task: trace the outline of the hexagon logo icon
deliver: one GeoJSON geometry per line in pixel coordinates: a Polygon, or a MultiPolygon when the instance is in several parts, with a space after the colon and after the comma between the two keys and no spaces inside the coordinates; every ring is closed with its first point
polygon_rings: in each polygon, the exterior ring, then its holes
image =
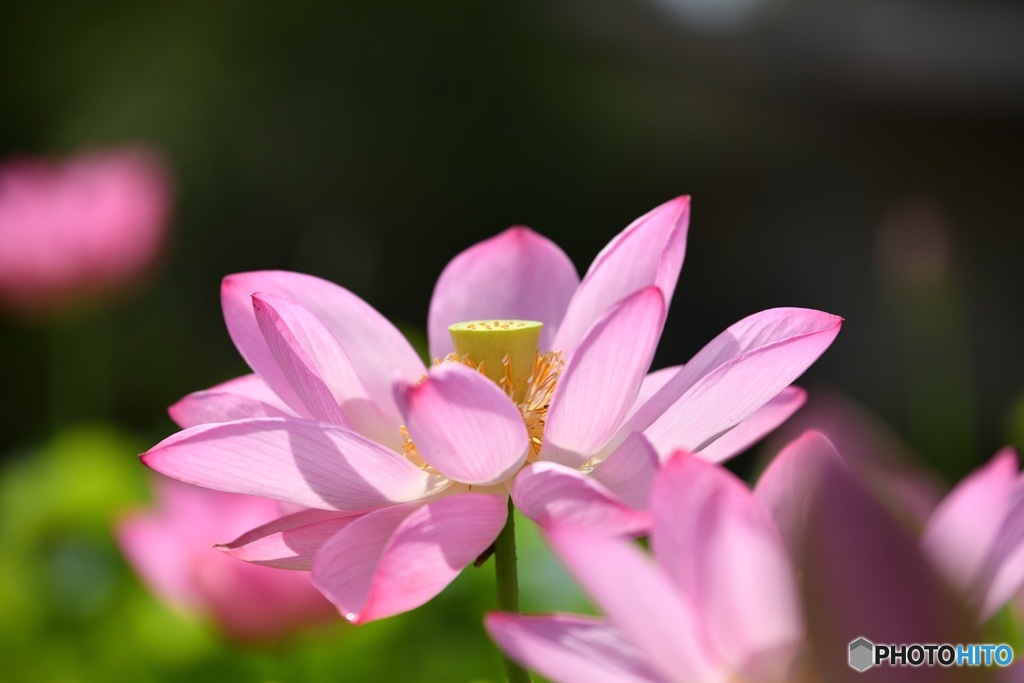
{"type": "Polygon", "coordinates": [[[849,643],[849,666],[861,673],[874,665],[873,656],[874,644],[862,636],[849,643]]]}

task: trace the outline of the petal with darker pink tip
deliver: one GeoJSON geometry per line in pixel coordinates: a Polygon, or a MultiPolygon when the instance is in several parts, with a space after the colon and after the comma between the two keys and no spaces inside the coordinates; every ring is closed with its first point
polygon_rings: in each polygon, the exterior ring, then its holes
{"type": "Polygon", "coordinates": [[[811,496],[815,494],[820,481],[828,468],[846,469],[845,463],[829,440],[820,432],[808,431],[785,447],[772,461],[761,476],[754,490],[754,495],[770,514],[794,557],[799,556],[801,539],[803,538],[811,496]]]}
{"type": "Polygon", "coordinates": [[[629,641],[642,650],[652,668],[670,680],[690,680],[713,681],[723,679],[722,673],[709,652],[698,620],[700,615],[667,575],[628,540],[589,533],[571,526],[554,527],[547,532],[548,539],[559,557],[601,610],[629,641]]]}
{"type": "Polygon", "coordinates": [[[787,669],[804,636],[796,582],[796,574],[775,525],[744,484],[725,469],[682,451],[669,458],[656,478],[650,507],[655,519],[650,541],[660,566],[673,577],[702,616],[713,650],[728,663],[731,670],[739,672],[756,663],[763,668],[769,658],[773,667],[787,669]]]}
{"type": "Polygon", "coordinates": [[[590,476],[600,483],[627,504],[637,509],[646,510],[649,505],[649,499],[654,477],[660,465],[658,454],[641,433],[633,433],[605,460],[596,465],[590,476]]]}
{"type": "Polygon", "coordinates": [[[1012,501],[1018,479],[1018,466],[1016,454],[1010,449],[1005,449],[994,456],[989,463],[975,471],[958,484],[942,501],[930,515],[921,534],[921,547],[932,562],[953,584],[966,593],[974,592],[974,584],[994,547],[1012,501]]]}
{"type": "Polygon", "coordinates": [[[628,641],[608,621],[592,617],[562,614],[547,616],[523,616],[515,614],[491,613],[485,619],[485,625],[491,637],[510,658],[558,683],[657,683],[668,680],[650,668],[642,651],[628,641]]]}
{"type": "Polygon", "coordinates": [[[346,619],[355,623],[363,623],[391,616],[420,606],[441,592],[461,571],[489,547],[503,527],[507,517],[507,497],[498,495],[468,493],[449,496],[420,506],[396,506],[367,514],[340,531],[322,546],[314,561],[312,570],[314,583],[339,609],[346,619]]]}
{"type": "Polygon", "coordinates": [[[619,434],[623,436],[631,431],[642,431],[663,457],[676,448],[700,450],[746,418],[778,394],[801,374],[827,349],[838,333],[842,320],[836,316],[808,309],[783,308],[764,311],[736,323],[706,346],[626,421],[619,434]]]}
{"type": "Polygon", "coordinates": [[[791,386],[786,388],[737,425],[699,451],[698,453],[701,458],[710,462],[722,462],[743,452],[778,427],[797,411],[806,402],[806,391],[798,387],[791,386]]]}
{"type": "Polygon", "coordinates": [[[480,373],[460,364],[449,363],[431,368],[427,377],[419,384],[398,384],[395,389],[396,401],[402,412],[408,432],[420,456],[445,476],[464,483],[479,485],[497,484],[511,476],[525,461],[529,445],[527,431],[520,413],[506,394],[492,381],[480,373]]]}
{"type": "Polygon", "coordinates": [[[548,350],[579,280],[574,264],[554,242],[525,227],[513,227],[458,254],[446,267],[437,281],[431,300],[428,318],[428,330],[431,356],[435,358],[443,358],[455,350],[447,328],[454,323],[488,319],[511,319],[539,321],[544,324],[540,339],[540,349],[548,350]]]}
{"type": "Polygon", "coordinates": [[[389,421],[366,390],[353,364],[336,339],[318,319],[302,305],[272,294],[257,293],[252,296],[257,320],[268,346],[286,377],[309,413],[319,420],[350,427],[354,431],[399,451],[404,443],[397,421],[389,421]]]}
{"type": "Polygon", "coordinates": [[[526,467],[517,474],[511,492],[515,504],[524,514],[542,527],[548,527],[554,524],[567,525],[609,535],[636,535],[650,527],[650,516],[645,512],[631,508],[591,477],[577,470],[551,462],[538,462],[526,467]]]}
{"type": "Polygon", "coordinates": [[[250,418],[295,416],[294,412],[254,373],[230,380],[205,390],[194,392],[182,398],[168,409],[169,415],[182,429],[208,423],[226,422],[250,418]]]}
{"type": "Polygon", "coordinates": [[[367,511],[390,504],[420,499],[438,492],[451,484],[447,479],[425,472],[400,455],[344,428],[298,419],[261,418],[227,423],[197,426],[178,433],[166,439],[141,456],[144,463],[158,472],[187,483],[219,490],[263,496],[295,503],[307,507],[353,512],[367,511]]]}
{"type": "Polygon", "coordinates": [[[653,285],[663,291],[666,309],[672,298],[685,252],[690,202],[689,197],[682,196],[661,205],[636,220],[614,238],[596,257],[569,304],[555,339],[553,349],[570,355],[592,324],[612,305],[636,291],[653,285]]]}
{"type": "Polygon", "coordinates": [[[307,509],[290,514],[251,530],[230,542],[216,546],[219,550],[237,559],[252,563],[283,569],[309,570],[316,553],[326,540],[361,516],[324,510],[307,509]]]}
{"type": "Polygon", "coordinates": [[[555,389],[547,416],[540,458],[575,467],[580,466],[596,454],[616,432],[632,407],[656,348],[664,322],[665,308],[661,291],[655,287],[647,287],[630,295],[609,309],[588,331],[568,361],[555,389]]]}
{"type": "Polygon", "coordinates": [[[344,350],[364,387],[391,423],[401,424],[390,391],[396,374],[412,382],[424,374],[425,367],[409,343],[391,323],[366,302],[342,287],[314,276],[284,271],[258,271],[229,275],[224,279],[221,290],[222,307],[229,332],[236,346],[249,365],[277,390],[281,383],[287,383],[268,348],[256,320],[250,295],[259,292],[281,296],[305,307],[328,329],[344,350]]]}

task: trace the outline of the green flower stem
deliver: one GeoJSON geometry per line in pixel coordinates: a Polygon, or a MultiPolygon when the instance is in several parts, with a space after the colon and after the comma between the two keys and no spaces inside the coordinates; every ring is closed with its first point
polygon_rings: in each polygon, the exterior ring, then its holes
{"type": "MultiPolygon", "coordinates": [[[[514,505],[509,497],[507,522],[496,540],[494,553],[495,557],[497,600],[498,608],[503,611],[519,613],[518,577],[514,522],[514,505]]],[[[502,654],[507,677],[509,683],[531,683],[531,678],[527,670],[502,654]]]]}

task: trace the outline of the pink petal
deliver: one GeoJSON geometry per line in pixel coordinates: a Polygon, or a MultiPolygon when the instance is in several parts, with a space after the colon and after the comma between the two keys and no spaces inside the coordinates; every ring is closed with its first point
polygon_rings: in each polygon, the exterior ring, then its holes
{"type": "Polygon", "coordinates": [[[633,433],[605,460],[596,465],[590,476],[627,504],[637,509],[646,510],[649,505],[649,499],[654,477],[660,466],[658,454],[641,433],[633,433]]]}
{"type": "Polygon", "coordinates": [[[650,525],[650,516],[646,513],[629,507],[596,481],[582,472],[554,463],[541,461],[528,466],[519,472],[512,487],[512,496],[516,506],[528,517],[544,528],[553,524],[570,525],[597,533],[612,535],[631,535],[646,530],[650,525]]]}
{"type": "Polygon", "coordinates": [[[234,343],[251,367],[277,389],[280,383],[269,381],[271,377],[282,377],[276,361],[267,347],[254,315],[251,295],[258,292],[278,295],[300,304],[312,313],[338,341],[358,375],[369,396],[373,398],[390,423],[400,424],[399,415],[391,394],[392,383],[396,375],[413,382],[423,375],[426,369],[416,353],[399,331],[367,303],[342,287],[313,276],[283,271],[258,271],[231,275],[225,278],[221,290],[222,305],[229,332],[234,343]]]}
{"type": "Polygon", "coordinates": [[[539,348],[548,350],[579,280],[575,266],[555,243],[525,227],[513,227],[460,253],[445,268],[435,286],[428,317],[428,328],[431,357],[442,358],[455,351],[447,328],[454,323],[488,319],[512,319],[540,321],[543,325],[539,348]]]}
{"type": "Polygon", "coordinates": [[[553,348],[569,355],[593,323],[612,305],[636,291],[651,286],[656,286],[662,291],[667,309],[673,295],[684,255],[689,217],[690,197],[683,196],[667,202],[639,218],[619,234],[598,254],[569,304],[562,323],[555,338],[553,348]]]}
{"type": "Polygon", "coordinates": [[[153,469],[173,478],[207,488],[271,497],[309,507],[355,512],[370,510],[397,502],[416,500],[435,493],[449,484],[446,480],[421,470],[403,457],[357,434],[336,426],[296,419],[262,418],[221,424],[203,425],[185,430],[169,437],[142,456],[143,462],[153,469]]]}
{"type": "Polygon", "coordinates": [[[721,673],[710,658],[705,640],[698,624],[699,614],[668,577],[629,541],[587,533],[570,526],[552,528],[548,533],[549,541],[563,562],[598,606],[629,642],[641,649],[650,665],[670,680],[720,680],[721,673]]]}
{"type": "Polygon", "coordinates": [[[540,458],[576,467],[593,457],[614,434],[631,409],[655,350],[664,321],[665,309],[662,294],[656,287],[648,287],[634,293],[610,308],[588,331],[569,360],[556,386],[547,417],[540,458]]]}
{"type": "Polygon", "coordinates": [[[338,342],[316,317],[301,305],[271,294],[258,293],[253,295],[253,304],[258,324],[275,359],[307,411],[318,420],[349,427],[361,435],[400,451],[405,441],[400,434],[398,421],[389,421],[366,390],[358,376],[356,369],[338,342]]]}
{"type": "Polygon", "coordinates": [[[493,382],[483,375],[460,364],[449,363],[431,368],[427,377],[419,384],[396,385],[395,394],[405,420],[405,424],[420,456],[444,475],[461,482],[479,485],[497,484],[510,477],[525,461],[529,445],[528,437],[523,419],[507,395],[493,382]]]}
{"type": "Polygon", "coordinates": [[[322,376],[327,373],[340,373],[342,364],[337,360],[344,355],[336,341],[307,311],[304,315],[297,312],[301,307],[280,297],[257,293],[252,296],[252,303],[257,322],[280,373],[267,375],[267,383],[300,414],[320,421],[351,428],[322,376]],[[287,387],[280,386],[282,375],[287,387]],[[285,314],[278,313],[277,307],[285,314]]]}
{"type": "Polygon", "coordinates": [[[845,464],[829,440],[819,432],[809,431],[788,445],[776,456],[760,478],[755,488],[754,495],[773,518],[793,556],[799,556],[801,540],[805,532],[810,499],[814,495],[826,469],[831,468],[845,469],[845,464]]]}
{"type": "Polygon", "coordinates": [[[229,543],[218,545],[218,549],[239,560],[284,569],[310,570],[316,552],[325,541],[360,516],[315,509],[306,509],[280,518],[249,531],[229,543]]]}
{"type": "Polygon", "coordinates": [[[676,365],[650,372],[643,380],[634,405],[637,409],[655,394],[676,374],[685,366],[681,365],[676,365]]]}
{"type": "Polygon", "coordinates": [[[182,429],[208,423],[226,422],[257,417],[283,417],[294,416],[294,412],[256,375],[250,374],[230,380],[206,390],[194,392],[182,398],[167,410],[172,418],[182,429]]]}
{"type": "Polygon", "coordinates": [[[757,662],[763,668],[767,657],[775,667],[788,668],[804,636],[794,570],[777,529],[744,484],[725,469],[681,451],[667,461],[656,478],[650,505],[655,520],[650,540],[659,564],[689,596],[696,611],[702,615],[714,650],[730,664],[732,671],[741,671],[757,662]]]}
{"type": "Polygon", "coordinates": [[[677,448],[698,451],[749,416],[783,390],[823,353],[838,333],[842,319],[814,310],[786,308],[764,311],[736,323],[706,346],[629,419],[620,431],[620,438],[630,431],[642,431],[662,456],[677,448]]]}
{"type": "Polygon", "coordinates": [[[796,386],[789,386],[737,425],[702,449],[698,453],[701,458],[710,462],[721,462],[745,451],[783,423],[806,402],[806,391],[796,386]]]}
{"type": "Polygon", "coordinates": [[[489,547],[503,527],[507,516],[507,497],[497,495],[466,493],[446,497],[410,510],[408,505],[387,508],[365,515],[339,532],[322,546],[313,563],[313,582],[335,603],[346,618],[354,623],[363,623],[400,613],[422,605],[442,591],[462,570],[489,547]]]}
{"type": "Polygon", "coordinates": [[[979,607],[979,624],[986,622],[1000,608],[1024,587],[1024,486],[1019,479],[1013,494],[1013,500],[998,534],[996,542],[986,564],[979,577],[977,592],[979,607]]]}
{"type": "Polygon", "coordinates": [[[992,458],[990,462],[961,481],[942,501],[930,516],[922,532],[920,541],[922,550],[953,584],[966,593],[973,592],[976,579],[994,546],[1011,504],[1018,473],[1017,456],[1011,449],[1005,449],[992,458]]]}
{"type": "MultiPolygon", "coordinates": [[[[944,581],[935,573],[904,526],[842,467],[822,467],[808,504],[800,565],[811,652],[816,653],[821,673],[815,680],[845,680],[850,674],[845,658],[831,653],[845,652],[849,643],[861,635],[876,643],[974,643],[965,618],[944,581]]],[[[915,677],[913,669],[899,669],[899,680],[934,681],[936,671],[923,666],[915,677]]]]}
{"type": "Polygon", "coordinates": [[[558,683],[645,683],[669,681],[652,670],[646,662],[644,653],[631,644],[609,622],[592,617],[558,614],[545,617],[516,615],[503,613],[490,613],[485,619],[485,625],[491,637],[510,658],[558,683]]]}

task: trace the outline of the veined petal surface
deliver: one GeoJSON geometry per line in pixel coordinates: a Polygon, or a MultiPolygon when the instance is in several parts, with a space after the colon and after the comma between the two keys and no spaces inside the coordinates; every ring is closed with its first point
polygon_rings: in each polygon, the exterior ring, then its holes
{"type": "Polygon", "coordinates": [[[438,280],[432,296],[428,318],[428,331],[431,357],[442,358],[455,350],[447,328],[454,323],[492,319],[534,320],[543,323],[539,345],[542,350],[550,350],[554,335],[580,279],[572,262],[554,242],[525,227],[513,227],[458,254],[445,268],[438,280]]]}
{"type": "Polygon", "coordinates": [[[322,546],[313,563],[313,579],[318,588],[336,604],[345,618],[354,623],[363,623],[393,615],[420,606],[441,592],[461,571],[489,547],[503,527],[507,517],[507,496],[463,492],[420,505],[395,506],[370,513],[344,528],[322,546]]]}
{"type": "Polygon", "coordinates": [[[391,388],[396,375],[413,382],[423,375],[426,369],[419,357],[403,335],[384,317],[359,297],[334,283],[309,275],[284,271],[256,271],[230,275],[225,278],[221,290],[222,307],[229,333],[236,346],[249,365],[277,390],[280,381],[270,381],[274,377],[284,380],[275,358],[268,349],[254,315],[251,295],[258,292],[281,296],[305,307],[328,329],[344,350],[367,392],[375,400],[389,422],[400,424],[399,414],[393,402],[391,388]]]}
{"type": "Polygon", "coordinates": [[[632,407],[656,348],[665,318],[664,298],[657,287],[647,287],[636,292],[613,306],[591,327],[569,359],[555,389],[547,416],[540,458],[576,467],[586,462],[614,435],[632,407]]]}
{"type": "Polygon", "coordinates": [[[366,390],[353,364],[337,340],[321,322],[302,305],[272,294],[256,293],[253,297],[254,312],[268,346],[288,380],[310,414],[319,420],[350,427],[356,432],[396,450],[400,450],[404,442],[399,430],[399,422],[390,422],[366,390]]]}
{"type": "Polygon", "coordinates": [[[809,367],[828,347],[838,333],[842,320],[836,316],[807,309],[783,308],[765,311],[751,316],[733,325],[704,348],[626,421],[613,445],[631,431],[642,431],[663,457],[675,449],[699,450],[749,416],[779,393],[809,367]]]}
{"type": "Polygon", "coordinates": [[[731,429],[700,450],[698,454],[701,458],[710,462],[722,462],[746,450],[778,427],[804,405],[807,396],[806,391],[799,387],[789,386],[731,429]]]}
{"type": "Polygon", "coordinates": [[[672,298],[685,252],[690,202],[689,197],[682,196],[661,205],[636,220],[614,238],[596,257],[570,302],[552,347],[570,356],[590,326],[612,305],[636,291],[651,286],[656,286],[662,291],[667,309],[672,298]]]}
{"type": "Polygon", "coordinates": [[[643,511],[632,508],[591,477],[578,470],[554,463],[541,461],[527,466],[516,475],[511,492],[516,507],[540,526],[567,525],[607,535],[636,535],[650,527],[650,515],[643,511]]]}
{"type": "Polygon", "coordinates": [[[305,509],[285,516],[253,529],[230,542],[218,545],[218,549],[237,559],[257,564],[284,569],[309,570],[316,553],[326,540],[361,516],[316,509],[305,509]]]}
{"type": "Polygon", "coordinates": [[[284,417],[295,416],[294,412],[254,373],[229,380],[208,389],[190,393],[168,408],[169,415],[182,429],[204,424],[263,417],[284,417]]]}
{"type": "Polygon", "coordinates": [[[143,462],[154,470],[187,483],[219,490],[265,496],[309,507],[350,512],[361,512],[396,503],[420,499],[436,493],[450,484],[448,480],[424,471],[393,451],[341,427],[298,419],[262,418],[219,424],[203,425],[182,431],[166,439],[142,456],[143,462]]]}
{"type": "Polygon", "coordinates": [[[428,376],[419,384],[400,384],[395,387],[396,400],[403,414],[405,424],[420,456],[445,476],[464,483],[479,485],[498,484],[511,476],[525,461],[529,445],[528,435],[520,413],[506,394],[492,381],[483,375],[461,364],[447,363],[430,369],[428,376]]]}

